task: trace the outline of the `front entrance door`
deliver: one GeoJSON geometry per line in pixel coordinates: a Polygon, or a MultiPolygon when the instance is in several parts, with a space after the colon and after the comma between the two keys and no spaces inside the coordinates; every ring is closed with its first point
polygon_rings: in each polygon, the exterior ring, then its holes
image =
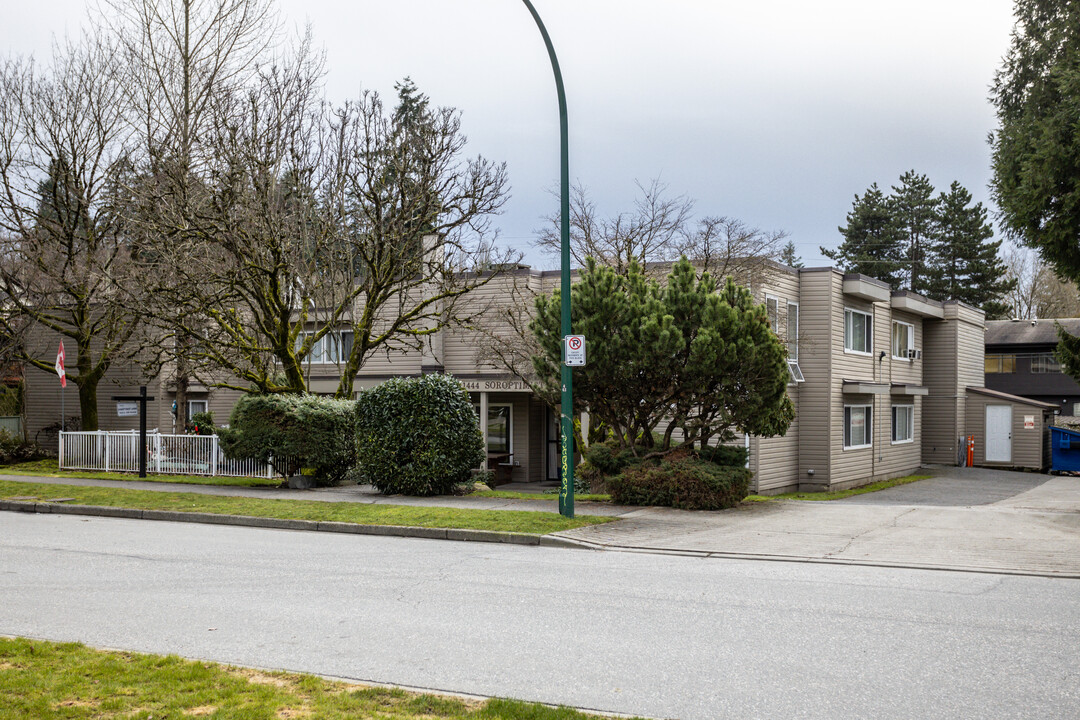
{"type": "Polygon", "coordinates": [[[1011,462],[1012,405],[987,405],[985,419],[986,437],[985,460],[989,462],[1011,462]]]}

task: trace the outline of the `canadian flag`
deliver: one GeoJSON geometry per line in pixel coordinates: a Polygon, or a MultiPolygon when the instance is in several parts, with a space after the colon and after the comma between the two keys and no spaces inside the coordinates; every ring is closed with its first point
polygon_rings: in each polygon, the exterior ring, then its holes
{"type": "Polygon", "coordinates": [[[63,343],[61,339],[55,364],[55,369],[60,380],[62,388],[66,388],[65,352],[63,343]]]}

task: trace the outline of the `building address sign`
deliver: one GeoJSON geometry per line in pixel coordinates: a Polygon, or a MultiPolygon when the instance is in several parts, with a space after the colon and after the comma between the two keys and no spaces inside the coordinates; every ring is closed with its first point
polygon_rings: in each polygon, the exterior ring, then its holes
{"type": "Polygon", "coordinates": [[[462,380],[463,383],[468,391],[530,391],[529,385],[519,380],[462,380]]]}

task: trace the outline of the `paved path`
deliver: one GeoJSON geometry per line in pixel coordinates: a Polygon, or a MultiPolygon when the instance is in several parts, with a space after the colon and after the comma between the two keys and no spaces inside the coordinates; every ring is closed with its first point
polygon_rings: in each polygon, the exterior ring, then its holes
{"type": "MultiPolygon", "coordinates": [[[[841,501],[823,502],[778,501],[745,504],[736,509],[717,512],[687,512],[663,508],[630,508],[594,503],[577,503],[577,513],[617,516],[619,522],[556,533],[560,537],[594,548],[804,561],[1080,577],[1080,478],[954,468],[942,470],[933,479],[841,501]]],[[[28,481],[120,486],[153,490],[284,498],[556,512],[557,501],[488,499],[463,497],[412,498],[383,496],[360,487],[319,490],[288,490],[26,477],[28,481]]]]}

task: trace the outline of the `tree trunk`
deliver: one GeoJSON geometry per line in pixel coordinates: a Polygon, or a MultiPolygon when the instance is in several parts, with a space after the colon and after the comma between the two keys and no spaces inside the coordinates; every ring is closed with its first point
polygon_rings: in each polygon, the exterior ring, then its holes
{"type": "Polygon", "coordinates": [[[99,429],[98,423],[97,386],[97,379],[82,382],[78,384],[81,421],[81,430],[88,431],[95,431],[99,429]]]}

